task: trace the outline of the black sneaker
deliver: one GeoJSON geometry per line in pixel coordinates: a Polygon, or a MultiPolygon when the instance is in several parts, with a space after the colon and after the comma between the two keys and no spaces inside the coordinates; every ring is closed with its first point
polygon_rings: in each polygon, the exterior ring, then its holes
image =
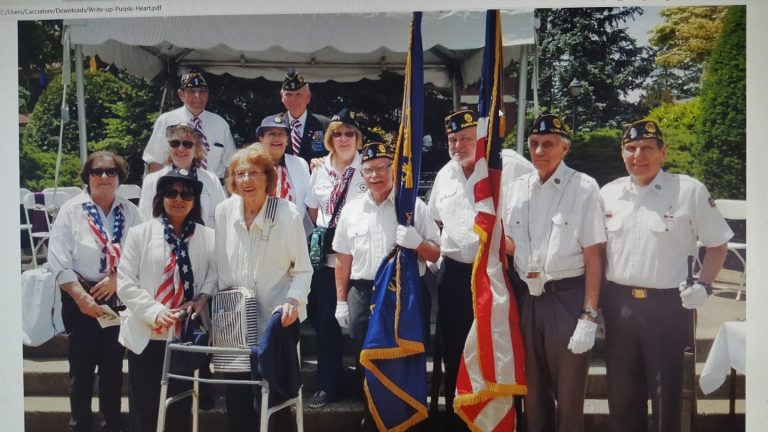
{"type": "Polygon", "coordinates": [[[311,408],[320,408],[324,406],[333,399],[328,393],[323,390],[317,390],[307,401],[307,405],[311,408]]]}

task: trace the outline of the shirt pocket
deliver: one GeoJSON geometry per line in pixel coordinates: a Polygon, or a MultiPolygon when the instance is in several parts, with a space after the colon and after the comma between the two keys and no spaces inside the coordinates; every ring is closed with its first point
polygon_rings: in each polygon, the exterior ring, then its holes
{"type": "Polygon", "coordinates": [[[370,225],[366,220],[365,222],[357,222],[349,226],[348,231],[348,235],[353,247],[353,254],[369,249],[369,239],[370,225]]]}
{"type": "Polygon", "coordinates": [[[561,213],[557,213],[552,218],[552,228],[550,249],[552,252],[556,251],[561,255],[565,255],[570,253],[573,246],[577,244],[575,240],[575,219],[567,217],[561,213]]]}

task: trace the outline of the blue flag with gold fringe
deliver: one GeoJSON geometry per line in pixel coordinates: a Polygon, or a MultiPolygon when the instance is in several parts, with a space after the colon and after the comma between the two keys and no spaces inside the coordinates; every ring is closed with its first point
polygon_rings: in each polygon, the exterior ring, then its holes
{"type": "MultiPolygon", "coordinates": [[[[368,331],[360,356],[360,363],[365,369],[365,392],[372,417],[379,430],[398,431],[405,430],[428,417],[426,403],[427,385],[424,322],[418,261],[415,250],[395,247],[379,268],[374,282],[373,309],[368,331]]],[[[395,199],[398,224],[413,225],[413,216],[418,189],[423,129],[423,55],[421,39],[421,12],[413,12],[408,55],[406,65],[402,117],[395,151],[394,176],[395,199]]]]}

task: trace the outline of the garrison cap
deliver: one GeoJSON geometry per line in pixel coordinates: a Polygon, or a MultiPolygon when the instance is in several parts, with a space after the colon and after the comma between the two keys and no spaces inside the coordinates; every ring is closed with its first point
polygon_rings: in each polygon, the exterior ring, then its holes
{"type": "Polygon", "coordinates": [[[546,114],[540,116],[534,120],[532,127],[528,135],[558,134],[570,140],[571,138],[570,134],[565,128],[563,121],[558,116],[551,114],[546,114]]]}
{"type": "Polygon", "coordinates": [[[207,83],[203,76],[200,72],[190,72],[182,75],[180,82],[180,89],[183,90],[189,88],[198,88],[203,87],[208,88],[207,83]]]}
{"type": "Polygon", "coordinates": [[[452,113],[445,117],[445,128],[446,134],[455,133],[467,128],[477,126],[477,115],[473,110],[464,109],[452,113]]]}
{"type": "Polygon", "coordinates": [[[363,146],[362,151],[362,162],[364,162],[378,158],[383,157],[391,159],[394,159],[394,148],[392,145],[376,142],[369,142],[363,146]]]}
{"type": "Polygon", "coordinates": [[[297,90],[301,88],[307,84],[302,75],[297,72],[294,68],[290,68],[286,74],[281,87],[282,90],[291,91],[297,90]]]}
{"type": "Polygon", "coordinates": [[[340,122],[347,125],[352,126],[359,130],[361,129],[356,119],[357,115],[356,113],[352,111],[347,108],[344,108],[336,114],[331,118],[331,122],[340,122]]]}
{"type": "Polygon", "coordinates": [[[664,143],[663,135],[657,124],[651,120],[644,119],[642,120],[636,121],[626,126],[622,137],[622,145],[623,145],[629,142],[644,139],[656,139],[663,147],[664,143]]]}

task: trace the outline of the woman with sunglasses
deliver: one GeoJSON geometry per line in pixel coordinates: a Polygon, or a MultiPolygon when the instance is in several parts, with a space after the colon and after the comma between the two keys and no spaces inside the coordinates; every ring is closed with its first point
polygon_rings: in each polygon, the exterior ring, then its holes
{"type": "MultiPolygon", "coordinates": [[[[322,163],[313,169],[306,201],[310,218],[318,227],[330,228],[325,233],[331,233],[335,228],[341,210],[345,204],[366,191],[366,187],[360,171],[361,157],[358,151],[362,148],[362,134],[353,113],[347,109],[342,109],[329,123],[324,139],[325,148],[330,152],[324,159],[322,163]]],[[[308,306],[308,317],[315,329],[317,340],[317,356],[318,364],[315,393],[307,400],[307,405],[313,408],[320,408],[335,398],[338,394],[342,373],[343,343],[341,330],[335,317],[336,295],[334,274],[335,258],[333,251],[328,249],[325,265],[313,274],[308,306]]],[[[329,249],[332,242],[332,235],[327,234],[324,242],[329,249]]]]}
{"type": "MultiPolygon", "coordinates": [[[[182,330],[179,313],[183,311],[194,316],[207,308],[207,303],[215,289],[217,278],[214,263],[214,230],[200,224],[202,183],[187,170],[174,168],[158,179],[152,206],[153,219],[136,226],[129,234],[118,273],[118,295],[128,308],[121,316],[122,323],[119,340],[128,350],[129,378],[131,391],[129,395],[131,430],[135,432],[152,432],[156,430],[160,391],[160,382],[168,328],[175,325],[176,335],[182,330]]],[[[169,405],[165,430],[189,431],[190,426],[190,398],[169,405]]],[[[189,384],[173,379],[169,384],[169,397],[189,388],[189,384]]]]}
{"type": "Polygon", "coordinates": [[[312,230],[312,224],[307,215],[305,201],[310,179],[310,174],[307,162],[302,157],[284,153],[287,147],[290,134],[292,130],[287,123],[287,119],[279,115],[273,115],[264,118],[256,132],[260,143],[273,159],[277,176],[277,183],[274,195],[292,202],[297,206],[305,233],[308,237],[312,230]]]}
{"type": "MultiPolygon", "coordinates": [[[[248,316],[249,322],[255,318],[258,329],[265,329],[274,311],[282,310],[281,325],[286,327],[304,318],[312,272],[304,231],[300,229],[301,223],[300,215],[295,206],[285,200],[274,198],[278,178],[273,159],[263,146],[255,145],[240,150],[232,157],[226,176],[226,184],[231,196],[216,208],[216,257],[219,289],[243,287],[254,292],[258,305],[257,317],[248,316]]],[[[258,415],[254,407],[254,398],[260,398],[260,391],[245,385],[227,385],[225,389],[229,431],[236,431],[258,425],[258,415]]],[[[213,362],[218,372],[226,372],[228,379],[250,379],[250,363],[247,356],[215,356],[213,362]]],[[[289,422],[283,415],[290,412],[279,410],[276,421],[289,422]]]]}
{"type": "Polygon", "coordinates": [[[49,241],[48,264],[57,284],[65,293],[62,297],[62,315],[69,335],[68,359],[69,363],[71,416],[68,428],[73,431],[91,431],[94,425],[91,407],[95,370],[98,366],[99,382],[99,409],[104,417],[104,431],[123,431],[120,403],[122,382],[122,361],[124,349],[118,342],[119,321],[116,317],[121,305],[116,295],[117,281],[116,272],[127,230],[141,222],[138,210],[132,203],[116,195],[117,186],[128,176],[128,165],[122,157],[106,151],[91,153],[81,171],[80,177],[87,186],[82,193],[68,201],[62,206],[52,227],[49,241]],[[113,317],[103,328],[98,320],[113,317]]]}
{"type": "Polygon", "coordinates": [[[182,123],[170,126],[166,130],[166,136],[169,147],[169,155],[166,166],[160,170],[149,174],[144,178],[141,196],[139,202],[139,209],[143,222],[152,219],[153,199],[158,179],[174,168],[187,170],[194,177],[202,183],[203,187],[201,195],[202,221],[206,226],[213,227],[214,221],[215,207],[227,197],[219,179],[214,173],[202,168],[200,162],[203,158],[205,153],[200,134],[193,125],[186,123],[182,123]]]}

